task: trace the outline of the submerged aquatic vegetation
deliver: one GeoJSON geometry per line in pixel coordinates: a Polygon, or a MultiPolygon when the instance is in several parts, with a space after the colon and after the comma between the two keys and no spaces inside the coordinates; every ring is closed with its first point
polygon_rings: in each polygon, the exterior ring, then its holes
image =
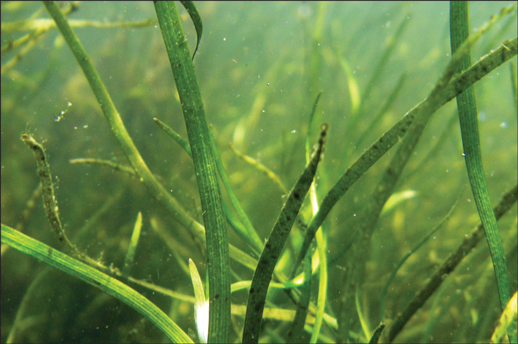
{"type": "Polygon", "coordinates": [[[189,340],[267,342],[463,341],[488,341],[505,306],[504,317],[493,337],[516,339],[516,330],[505,318],[514,316],[506,301],[516,290],[516,76],[502,64],[517,61],[516,8],[473,3],[469,40],[457,43],[449,56],[447,7],[442,4],[372,4],[311,3],[233,4],[183,2],[186,12],[169,3],[145,4],[72,4],[60,11],[55,3],[44,2],[52,19],[47,18],[38,3],[2,5],[2,341],[134,341],[189,340]],[[469,152],[455,123],[456,111],[449,101],[475,86],[484,172],[478,167],[478,177],[485,175],[492,204],[487,194],[479,214],[471,195],[463,154],[469,152]],[[502,243],[496,283],[487,245],[476,244],[486,236],[479,222],[495,204],[495,221],[502,243]],[[33,257],[69,274],[61,274],[37,264],[33,257]],[[35,154],[40,183],[24,141],[35,154]],[[470,53],[478,57],[470,68],[462,59],[470,53]],[[27,122],[35,130],[18,139],[27,122]],[[99,18],[99,6],[107,6],[106,17],[99,18]],[[38,193],[42,192],[45,208],[39,206],[38,193]],[[315,129],[325,122],[320,136],[315,129]],[[499,282],[508,275],[508,286],[499,282]]]}

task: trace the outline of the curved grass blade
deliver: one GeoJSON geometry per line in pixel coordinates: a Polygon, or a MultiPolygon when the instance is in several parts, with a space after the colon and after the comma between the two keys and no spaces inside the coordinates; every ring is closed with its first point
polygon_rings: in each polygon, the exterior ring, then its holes
{"type": "Polygon", "coordinates": [[[80,255],[74,245],[73,245],[65,234],[59,216],[58,209],[51,173],[43,146],[38,142],[28,133],[21,134],[21,140],[33,151],[37,166],[37,173],[40,178],[42,191],[43,202],[47,218],[52,228],[60,243],[64,244],[71,252],[80,255]]]}
{"type": "Polygon", "coordinates": [[[270,235],[262,253],[253,277],[248,300],[243,333],[243,343],[258,343],[262,320],[263,311],[267,293],[274,269],[300,208],[309,189],[313,181],[322,152],[327,133],[328,125],[322,124],[317,150],[310,162],[292,190],[270,235]]]}
{"type": "Polygon", "coordinates": [[[381,334],[385,327],[385,325],[384,323],[380,323],[378,327],[375,330],[369,342],[369,344],[377,344],[381,335],[381,334]]]}
{"type": "Polygon", "coordinates": [[[231,204],[245,229],[246,233],[244,236],[246,242],[250,245],[253,250],[257,253],[261,252],[263,246],[263,242],[259,237],[248,216],[242,206],[233,190],[233,189],[227,175],[220,156],[215,145],[215,142],[211,134],[211,142],[217,169],[222,183],[223,183],[231,204]]]}
{"type": "MultiPolygon", "coordinates": [[[[477,209],[482,223],[485,229],[486,237],[494,267],[501,307],[503,311],[510,298],[510,288],[504,249],[491,203],[483,168],[478,126],[478,115],[474,90],[471,86],[465,91],[457,96],[457,104],[466,166],[477,209]]],[[[468,39],[469,31],[469,24],[468,3],[464,1],[451,1],[450,6],[450,30],[452,54],[456,52],[464,41],[468,39]]],[[[460,71],[468,69],[471,65],[471,56],[469,50],[463,57],[458,69],[460,71]]]]}
{"type": "Polygon", "coordinates": [[[154,4],[179,95],[186,124],[196,175],[203,212],[207,250],[207,260],[210,290],[210,311],[208,342],[227,343],[231,323],[230,290],[229,245],[225,217],[223,212],[221,192],[219,187],[211,135],[207,123],[202,99],[192,60],[190,59],[188,47],[178,11],[174,2],[155,2],[154,4]]]}
{"type": "Polygon", "coordinates": [[[3,244],[7,244],[13,248],[23,253],[31,256],[74,277],[78,278],[87,283],[118,299],[137,311],[145,317],[161,330],[170,340],[176,343],[193,343],[192,339],[174,322],[161,310],[146,298],[133,289],[118,280],[95,269],[69,256],[2,224],[1,227],[1,240],[3,244]]]}
{"type": "Polygon", "coordinates": [[[369,338],[370,332],[370,325],[369,320],[364,314],[360,298],[361,298],[359,285],[356,285],[356,287],[354,299],[356,309],[360,323],[361,327],[363,331],[364,339],[369,338]]]}
{"type": "Polygon", "coordinates": [[[194,24],[197,36],[197,40],[196,45],[194,52],[192,56],[192,60],[194,60],[194,58],[198,50],[199,44],[201,40],[203,28],[202,21],[198,11],[193,1],[180,1],[180,2],[186,10],[190,16],[193,23],[194,24]]]}

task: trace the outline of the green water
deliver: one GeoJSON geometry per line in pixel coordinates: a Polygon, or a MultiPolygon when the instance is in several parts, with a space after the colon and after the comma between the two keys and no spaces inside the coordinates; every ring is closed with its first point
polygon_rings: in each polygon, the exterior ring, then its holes
{"type": "MultiPolygon", "coordinates": [[[[262,241],[267,238],[287,197],[277,183],[235,154],[228,144],[272,170],[290,190],[305,167],[305,142],[312,105],[320,89],[323,93],[314,116],[310,141],[314,145],[321,122],[330,126],[324,158],[318,168],[316,190],[320,202],[344,172],[378,138],[427,96],[451,57],[449,38],[449,8],[447,3],[314,3],[310,2],[256,3],[210,3],[197,3],[203,23],[203,37],[194,62],[208,120],[233,189],[262,241]],[[380,112],[401,80],[402,84],[392,105],[380,112]],[[376,68],[393,40],[393,49],[381,68],[376,68]],[[354,87],[358,87],[360,98],[355,98],[354,87]]],[[[27,45],[2,54],[1,105],[1,222],[53,247],[62,250],[47,221],[40,196],[34,197],[34,207],[27,205],[39,182],[33,155],[19,138],[28,129],[44,145],[54,180],[61,219],[68,237],[89,256],[121,269],[138,212],[142,212],[143,225],[131,276],[188,296],[193,296],[191,278],[184,266],[191,257],[204,278],[206,267],[205,248],[151,196],[145,186],[136,179],[105,166],[70,164],[69,159],[93,158],[129,165],[80,69],[55,27],[43,35],[13,68],[3,70],[27,45]],[[160,237],[154,228],[168,234],[160,237]]],[[[404,309],[444,260],[479,222],[466,173],[455,101],[451,101],[434,114],[393,192],[408,196],[383,212],[376,223],[368,252],[364,277],[357,294],[364,321],[363,329],[354,310],[350,341],[366,341],[380,321],[381,293],[398,262],[432,229],[440,223],[459,198],[451,217],[400,269],[387,293],[384,322],[388,322],[404,309]]],[[[80,22],[75,30],[98,71],[144,161],[192,218],[202,223],[202,213],[192,159],[155,124],[153,118],[159,118],[187,139],[183,116],[158,22],[141,27],[111,28],[84,27],[80,22]]],[[[160,342],[168,339],[138,313],[110,296],[12,249],[2,249],[2,272],[1,341],[5,343],[16,322],[16,342],[160,342]]],[[[483,239],[416,314],[394,341],[398,342],[488,342],[501,311],[487,246],[483,239]]],[[[484,168],[493,205],[517,183],[517,112],[508,62],[475,85],[484,168]]],[[[333,319],[339,315],[353,227],[398,147],[379,160],[340,200],[324,222],[329,277],[325,312],[333,319]]],[[[100,23],[137,22],[157,18],[152,3],[83,3],[67,19],[100,23]]],[[[129,284],[168,314],[183,330],[196,340],[193,304],[135,285],[129,284]]],[[[517,35],[516,10],[493,27],[472,50],[473,62],[517,35]]],[[[515,205],[499,222],[513,292],[517,287],[517,222],[515,205]]],[[[307,198],[279,262],[279,271],[289,274],[311,216],[311,204],[307,198]]],[[[2,23],[49,17],[39,2],[19,4],[2,3],[2,23]]],[[[477,28],[509,2],[471,3],[471,29],[477,28]]],[[[264,319],[261,342],[284,341],[291,321],[264,319]]],[[[270,290],[266,306],[277,311],[296,308],[283,291],[270,290]]],[[[251,280],[254,272],[231,259],[232,282],[251,280]]],[[[244,313],[234,312],[230,340],[241,342],[244,313]]],[[[186,12],[179,6],[191,50],[195,47],[196,33],[186,12]]],[[[2,48],[32,31],[8,32],[2,28],[2,48]]],[[[336,327],[324,322],[320,342],[338,340],[336,327]]],[[[252,249],[229,228],[230,243],[252,255],[252,249]]],[[[245,307],[248,291],[234,292],[231,304],[245,307]]],[[[311,302],[317,303],[318,273],[313,279],[311,302]]]]}

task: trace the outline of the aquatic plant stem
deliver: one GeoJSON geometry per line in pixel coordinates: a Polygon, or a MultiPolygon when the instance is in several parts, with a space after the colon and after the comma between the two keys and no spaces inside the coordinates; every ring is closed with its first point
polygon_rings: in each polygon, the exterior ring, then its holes
{"type": "MultiPolygon", "coordinates": [[[[484,228],[494,268],[500,302],[502,311],[506,306],[511,296],[504,250],[494,213],[491,206],[491,202],[483,168],[478,125],[478,117],[474,88],[470,87],[457,96],[457,103],[465,161],[471,187],[480,218],[484,228]]],[[[451,1],[450,6],[450,30],[452,54],[456,52],[460,45],[469,37],[469,25],[468,2],[464,1],[451,1]]],[[[471,55],[468,51],[463,57],[458,69],[460,71],[468,69],[471,65],[471,55]]]]}
{"type": "Polygon", "coordinates": [[[209,300],[210,301],[208,343],[225,343],[229,341],[230,320],[230,282],[229,247],[225,217],[223,213],[221,192],[219,186],[212,142],[212,138],[205,116],[205,112],[194,68],[178,11],[174,2],[155,2],[155,8],[179,95],[186,124],[197,180],[203,212],[207,249],[207,260],[209,279],[209,300]]]}

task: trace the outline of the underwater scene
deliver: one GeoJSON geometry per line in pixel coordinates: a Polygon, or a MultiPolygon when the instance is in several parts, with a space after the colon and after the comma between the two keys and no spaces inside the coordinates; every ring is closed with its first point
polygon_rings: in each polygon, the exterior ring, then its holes
{"type": "Polygon", "coordinates": [[[215,342],[370,343],[516,343],[518,234],[517,211],[517,2],[44,2],[13,2],[1,3],[1,254],[1,342],[104,343],[215,342]]]}

